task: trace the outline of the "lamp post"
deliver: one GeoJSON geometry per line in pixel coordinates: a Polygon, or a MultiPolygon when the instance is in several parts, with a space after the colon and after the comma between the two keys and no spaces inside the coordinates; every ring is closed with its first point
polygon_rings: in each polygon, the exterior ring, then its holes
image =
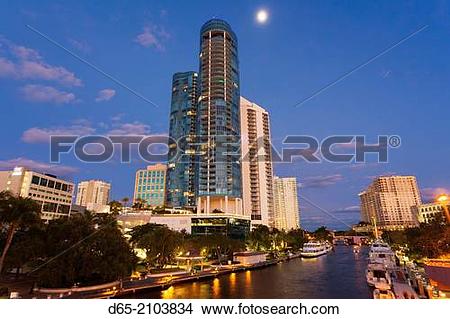
{"type": "Polygon", "coordinates": [[[442,194],[437,197],[437,202],[441,204],[443,208],[446,218],[448,224],[450,224],[450,214],[449,207],[450,199],[448,195],[446,194],[442,194]]]}

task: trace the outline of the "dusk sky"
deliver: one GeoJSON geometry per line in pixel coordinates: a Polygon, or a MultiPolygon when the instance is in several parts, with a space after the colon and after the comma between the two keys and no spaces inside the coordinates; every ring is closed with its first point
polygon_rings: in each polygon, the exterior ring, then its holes
{"type": "Polygon", "coordinates": [[[22,165],[61,176],[76,182],[86,179],[102,179],[112,183],[112,198],[132,197],[135,171],[149,164],[136,158],[129,164],[121,164],[116,158],[104,164],[80,163],[72,153],[63,155],[61,165],[49,164],[49,134],[167,134],[173,72],[198,71],[199,31],[202,24],[214,16],[230,22],[239,40],[241,94],[270,111],[273,142],[277,146],[286,135],[310,135],[321,139],[330,135],[366,135],[369,142],[376,142],[377,135],[399,135],[402,141],[401,147],[390,150],[388,164],[378,164],[376,156],[369,156],[366,164],[307,163],[299,159],[293,163],[274,165],[277,176],[294,176],[298,178],[302,226],[310,230],[322,225],[338,230],[359,221],[358,193],[366,187],[374,176],[389,174],[416,175],[424,201],[430,201],[433,196],[450,189],[450,121],[450,1],[109,1],[73,1],[67,4],[62,1],[16,1],[0,1],[0,74],[1,138],[0,170],[22,165]],[[31,30],[27,25],[44,34],[78,56],[101,69],[158,106],[145,101],[31,30]],[[295,105],[367,61],[371,61],[300,106],[295,105]],[[266,9],[270,16],[265,24],[258,24],[254,17],[260,8],[266,9]],[[417,31],[410,39],[397,43],[417,31]]]}

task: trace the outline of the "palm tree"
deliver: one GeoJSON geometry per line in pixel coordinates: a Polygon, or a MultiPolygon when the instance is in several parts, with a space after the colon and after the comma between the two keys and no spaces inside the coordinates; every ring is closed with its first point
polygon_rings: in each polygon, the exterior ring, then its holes
{"type": "Polygon", "coordinates": [[[124,199],[123,197],[121,201],[123,204],[123,206],[127,207],[128,203],[130,200],[128,197],[124,197],[124,199]]]}
{"type": "Polygon", "coordinates": [[[0,273],[2,272],[6,256],[10,247],[15,234],[18,229],[32,226],[39,223],[41,210],[38,203],[30,198],[26,198],[14,195],[8,191],[0,192],[0,223],[5,225],[7,231],[5,245],[3,248],[0,258],[0,273]]]}
{"type": "Polygon", "coordinates": [[[146,201],[140,198],[137,198],[133,204],[132,207],[133,209],[140,210],[144,209],[146,205],[146,201]]]}
{"type": "Polygon", "coordinates": [[[123,207],[122,203],[118,201],[114,200],[109,203],[110,207],[110,211],[114,214],[118,214],[122,211],[123,207]]]}

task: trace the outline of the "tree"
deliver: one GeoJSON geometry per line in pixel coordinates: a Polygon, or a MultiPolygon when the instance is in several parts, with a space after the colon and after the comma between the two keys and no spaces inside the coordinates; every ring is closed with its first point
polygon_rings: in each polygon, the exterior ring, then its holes
{"type": "Polygon", "coordinates": [[[125,197],[121,199],[121,201],[124,207],[125,205],[125,208],[128,204],[130,200],[129,197],[125,197]]]}
{"type": "Polygon", "coordinates": [[[133,209],[135,209],[139,210],[144,209],[146,205],[146,201],[141,198],[137,198],[134,202],[132,206],[133,209]]]}
{"type": "Polygon", "coordinates": [[[331,232],[324,226],[321,226],[312,233],[312,234],[316,240],[331,241],[332,241],[333,237],[331,232]]]}
{"type": "Polygon", "coordinates": [[[288,246],[292,248],[294,250],[298,250],[303,247],[303,243],[307,242],[304,231],[301,229],[291,229],[287,234],[287,242],[288,246]]]}
{"type": "Polygon", "coordinates": [[[251,250],[256,251],[263,251],[270,250],[272,245],[271,242],[270,234],[270,230],[267,226],[263,225],[257,225],[249,234],[247,240],[248,245],[251,250]]]}
{"type": "Polygon", "coordinates": [[[115,214],[119,214],[122,211],[123,207],[122,203],[118,201],[114,200],[109,203],[110,207],[110,209],[111,213],[115,214]]]}
{"type": "Polygon", "coordinates": [[[6,237],[5,242],[0,259],[0,273],[2,272],[5,260],[9,249],[12,243],[14,236],[19,229],[26,228],[40,223],[40,217],[41,209],[38,203],[30,198],[25,198],[20,196],[16,196],[7,191],[0,192],[0,224],[4,224],[6,227],[6,237]]]}
{"type": "Polygon", "coordinates": [[[84,215],[76,215],[69,218],[50,221],[46,231],[47,235],[46,242],[46,256],[38,272],[40,285],[47,287],[70,287],[76,284],[82,285],[103,283],[120,279],[130,275],[136,263],[136,258],[131,248],[119,229],[113,216],[92,215],[88,213],[84,215]]]}
{"type": "Polygon", "coordinates": [[[5,267],[8,269],[16,269],[18,274],[25,265],[32,265],[39,261],[45,254],[46,247],[45,243],[46,233],[46,227],[42,224],[38,224],[25,229],[19,229],[17,232],[11,245],[7,256],[5,260],[5,267]]]}
{"type": "Polygon", "coordinates": [[[166,225],[152,224],[147,224],[134,227],[130,233],[131,237],[130,240],[135,248],[139,248],[144,250],[146,254],[146,262],[148,267],[164,268],[162,267],[173,262],[177,252],[182,245],[183,235],[180,233],[169,229],[166,225]]]}
{"type": "Polygon", "coordinates": [[[282,250],[286,248],[287,244],[287,235],[285,231],[274,228],[270,233],[270,238],[272,250],[282,250]]]}
{"type": "Polygon", "coordinates": [[[245,243],[244,241],[228,238],[227,236],[220,234],[213,234],[206,236],[191,236],[185,240],[184,245],[184,250],[193,250],[210,259],[217,259],[220,264],[222,260],[222,256],[226,255],[228,259],[232,259],[234,252],[241,251],[245,250],[245,243]]]}
{"type": "Polygon", "coordinates": [[[389,242],[394,246],[407,246],[410,255],[414,258],[437,258],[448,255],[450,251],[450,226],[445,224],[445,219],[441,216],[438,215],[433,221],[427,224],[425,223],[419,225],[419,227],[411,228],[401,231],[387,231],[383,233],[383,238],[389,242]]]}

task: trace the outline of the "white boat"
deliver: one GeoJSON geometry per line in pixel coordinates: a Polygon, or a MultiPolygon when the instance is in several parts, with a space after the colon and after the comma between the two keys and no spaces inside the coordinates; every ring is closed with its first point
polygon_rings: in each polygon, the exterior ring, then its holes
{"type": "Polygon", "coordinates": [[[375,263],[371,264],[369,264],[367,269],[366,278],[368,285],[371,286],[375,287],[377,289],[384,290],[388,290],[391,288],[392,282],[389,272],[383,264],[375,263]]]}
{"type": "Polygon", "coordinates": [[[371,246],[369,253],[369,264],[381,264],[388,268],[395,268],[396,264],[395,254],[388,244],[381,240],[376,240],[371,246]]]}
{"type": "Polygon", "coordinates": [[[390,290],[389,289],[387,290],[374,289],[373,294],[373,298],[376,299],[396,299],[395,294],[390,290]]]}
{"type": "Polygon", "coordinates": [[[302,257],[311,258],[317,257],[325,254],[332,250],[332,245],[327,242],[323,242],[313,241],[314,242],[309,242],[304,244],[303,247],[301,254],[302,257]]]}

